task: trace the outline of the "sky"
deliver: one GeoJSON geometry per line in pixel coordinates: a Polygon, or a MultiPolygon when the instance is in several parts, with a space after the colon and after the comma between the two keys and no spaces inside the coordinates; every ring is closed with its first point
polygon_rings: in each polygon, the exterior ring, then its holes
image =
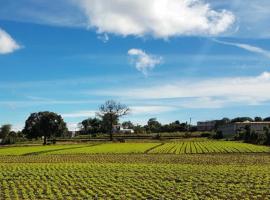
{"type": "Polygon", "coordinates": [[[270,11],[270,0],[146,0],[56,0],[52,1],[40,0],[22,0],[18,1],[0,0],[0,124],[12,124],[14,130],[21,130],[30,113],[41,111],[51,111],[61,114],[71,130],[75,130],[79,122],[89,117],[94,117],[99,106],[107,100],[113,99],[130,107],[132,112],[121,121],[130,120],[135,123],[144,125],[149,118],[155,117],[164,124],[177,120],[185,122],[191,118],[194,125],[197,121],[219,119],[225,117],[247,116],[252,117],[259,116],[266,117],[270,116],[270,11]]]}

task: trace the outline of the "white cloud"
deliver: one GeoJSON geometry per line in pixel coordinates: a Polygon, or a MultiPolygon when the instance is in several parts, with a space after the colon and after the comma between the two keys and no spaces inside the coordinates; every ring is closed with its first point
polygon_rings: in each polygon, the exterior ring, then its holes
{"type": "Polygon", "coordinates": [[[270,58],[270,51],[266,50],[256,46],[254,46],[247,44],[240,43],[228,42],[223,41],[214,39],[213,41],[217,42],[218,43],[226,45],[233,46],[243,49],[250,52],[260,54],[269,58],[270,58]]]}
{"type": "Polygon", "coordinates": [[[92,110],[85,110],[81,111],[78,111],[70,113],[66,113],[62,114],[62,117],[65,118],[78,118],[87,117],[85,118],[90,117],[95,117],[96,111],[92,110]]]}
{"type": "Polygon", "coordinates": [[[98,35],[100,36],[96,37],[104,43],[107,43],[109,40],[109,38],[108,34],[104,33],[106,34],[98,35]]]}
{"type": "Polygon", "coordinates": [[[0,27],[0,54],[6,54],[14,52],[14,51],[19,49],[21,48],[20,45],[18,45],[14,39],[6,32],[2,29],[0,27]]]}
{"type": "Polygon", "coordinates": [[[118,92],[119,90],[115,89],[112,91],[100,91],[95,94],[120,97],[124,99],[146,100],[151,101],[155,100],[160,101],[164,100],[175,99],[174,104],[167,103],[163,105],[175,106],[187,108],[217,108],[236,105],[258,105],[270,101],[270,93],[268,92],[270,87],[270,72],[265,72],[260,75],[252,77],[237,77],[219,78],[215,78],[204,80],[189,80],[164,84],[163,83],[149,87],[133,88],[126,88],[125,93],[118,92]]]}
{"type": "Polygon", "coordinates": [[[160,57],[153,55],[149,55],[142,50],[140,49],[131,49],[128,51],[128,55],[130,56],[132,63],[134,63],[136,67],[137,70],[141,72],[145,75],[147,76],[148,72],[153,69],[156,65],[160,64],[162,60],[162,57],[160,57]]]}
{"type": "Polygon", "coordinates": [[[157,38],[165,38],[184,35],[218,35],[227,31],[235,21],[234,14],[227,10],[216,10],[212,9],[209,3],[205,3],[205,1],[199,0],[127,0],[78,0],[80,1],[72,1],[81,8],[82,8],[88,18],[88,23],[89,27],[96,27],[98,33],[111,33],[119,35],[128,36],[128,35],[141,36],[151,35],[157,38]]]}
{"type": "Polygon", "coordinates": [[[132,106],[130,107],[131,111],[131,114],[137,115],[144,114],[157,114],[161,113],[168,112],[175,110],[175,107],[167,106],[154,106],[149,105],[145,106],[132,106]]]}

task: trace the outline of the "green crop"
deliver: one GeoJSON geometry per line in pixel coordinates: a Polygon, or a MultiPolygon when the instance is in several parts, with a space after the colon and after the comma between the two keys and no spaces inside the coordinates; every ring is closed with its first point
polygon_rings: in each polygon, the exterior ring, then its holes
{"type": "Polygon", "coordinates": [[[69,154],[132,154],[137,153],[141,154],[144,153],[181,154],[190,154],[221,153],[245,153],[270,152],[270,148],[269,147],[250,144],[239,142],[225,141],[203,140],[186,140],[178,141],[162,143],[97,143],[87,144],[65,145],[36,146],[12,147],[8,147],[0,148],[0,155],[32,155],[36,154],[40,155],[69,154]]]}
{"type": "Polygon", "coordinates": [[[182,141],[171,143],[166,143],[155,148],[149,151],[148,153],[159,153],[180,154],[193,154],[214,153],[247,153],[270,152],[270,148],[265,146],[261,146],[250,144],[238,142],[226,141],[210,141],[212,140],[206,141],[208,140],[202,141],[198,141],[194,140],[196,141],[182,141]]]}
{"type": "Polygon", "coordinates": [[[4,164],[0,164],[0,199],[92,199],[96,197],[102,199],[170,199],[270,199],[270,165],[265,165],[242,166],[234,165],[210,165],[174,164],[147,164],[101,163],[56,163],[52,164],[42,163],[19,163],[15,164],[8,163],[4,164]]]}

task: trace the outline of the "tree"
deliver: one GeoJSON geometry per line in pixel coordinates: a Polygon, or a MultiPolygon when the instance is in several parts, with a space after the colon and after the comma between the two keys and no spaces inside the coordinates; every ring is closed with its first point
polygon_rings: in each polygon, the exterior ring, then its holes
{"type": "Polygon", "coordinates": [[[129,114],[130,110],[126,105],[116,102],[113,100],[109,100],[104,103],[104,104],[100,106],[99,111],[97,114],[100,118],[101,116],[103,126],[107,132],[109,132],[111,142],[113,139],[113,126],[117,124],[120,117],[129,114]]]}
{"type": "MultiPolygon", "coordinates": [[[[214,126],[215,131],[217,131],[219,127],[230,123],[232,121],[228,118],[223,118],[220,120],[216,120],[215,127],[214,126]]],[[[237,120],[236,118],[235,120],[237,120]]]]}
{"type": "Polygon", "coordinates": [[[82,127],[81,131],[82,131],[87,134],[90,133],[90,134],[94,134],[100,132],[102,132],[102,121],[100,119],[96,118],[89,118],[85,120],[84,120],[80,123],[82,127]]]}
{"type": "Polygon", "coordinates": [[[264,127],[264,131],[266,138],[265,144],[268,145],[270,145],[270,127],[264,127]]]}
{"type": "Polygon", "coordinates": [[[248,121],[253,122],[253,119],[249,117],[238,117],[231,120],[232,123],[237,122],[243,122],[248,121]]]}
{"type": "Polygon", "coordinates": [[[26,136],[26,137],[31,139],[34,138],[44,137],[44,143],[42,144],[46,145],[47,143],[47,139],[53,137],[58,137],[63,135],[66,133],[67,129],[66,123],[63,120],[61,116],[55,113],[46,111],[47,112],[44,112],[32,113],[28,118],[25,123],[25,128],[24,126],[23,132],[26,136]]]}
{"type": "Polygon", "coordinates": [[[161,123],[158,122],[156,118],[150,118],[147,123],[147,127],[152,133],[156,132],[155,133],[161,132],[161,127],[162,127],[161,123]]]}
{"type": "Polygon", "coordinates": [[[263,120],[263,121],[270,122],[270,117],[268,117],[263,120]]]}
{"type": "Polygon", "coordinates": [[[9,124],[4,124],[6,125],[2,125],[0,129],[0,139],[2,139],[0,142],[2,144],[6,144],[11,142],[9,142],[9,138],[11,135],[11,125],[9,124]]]}
{"type": "Polygon", "coordinates": [[[0,138],[4,139],[5,138],[10,134],[11,130],[11,125],[9,124],[4,124],[6,125],[2,125],[2,127],[0,129],[0,138]]]}
{"type": "Polygon", "coordinates": [[[254,120],[256,122],[262,122],[264,120],[260,117],[255,117],[254,120]]]}
{"type": "Polygon", "coordinates": [[[244,128],[245,132],[244,138],[245,142],[250,142],[251,134],[251,129],[250,125],[246,125],[244,128]]]}
{"type": "Polygon", "coordinates": [[[130,121],[126,121],[122,123],[122,127],[126,128],[127,129],[133,129],[134,127],[133,123],[130,121]]]}

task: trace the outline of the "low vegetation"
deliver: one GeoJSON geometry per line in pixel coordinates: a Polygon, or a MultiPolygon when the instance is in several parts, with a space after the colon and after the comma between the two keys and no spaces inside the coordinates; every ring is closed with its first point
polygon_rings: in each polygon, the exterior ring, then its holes
{"type": "Polygon", "coordinates": [[[191,155],[187,154],[183,155],[137,154],[83,155],[39,155],[17,156],[0,156],[0,161],[5,160],[0,165],[0,199],[270,199],[270,158],[269,154],[204,154],[200,155],[196,154],[191,155]]]}
{"type": "Polygon", "coordinates": [[[47,154],[113,154],[124,154],[145,153],[178,154],[191,154],[224,153],[256,153],[270,152],[270,147],[250,144],[240,142],[228,141],[219,141],[203,139],[187,139],[185,140],[178,140],[171,142],[155,142],[133,143],[135,142],[127,143],[100,143],[78,144],[65,145],[29,146],[24,146],[6,147],[0,148],[0,155],[24,155],[47,154]]]}

